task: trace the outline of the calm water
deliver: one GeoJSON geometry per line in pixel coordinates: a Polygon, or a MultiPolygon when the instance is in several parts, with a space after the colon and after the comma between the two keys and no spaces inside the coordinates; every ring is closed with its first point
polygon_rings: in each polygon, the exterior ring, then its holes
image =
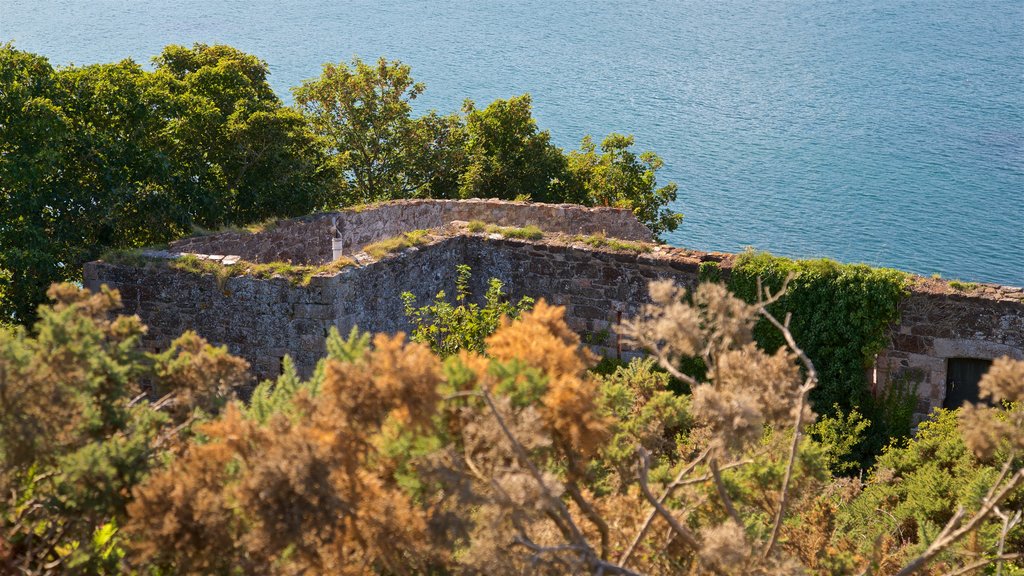
{"type": "Polygon", "coordinates": [[[558,145],[574,148],[582,135],[631,131],[643,148],[656,150],[667,162],[662,177],[680,183],[678,207],[687,218],[670,242],[692,248],[736,251],[747,245],[791,256],[826,256],[966,279],[1024,285],[1024,1],[933,0],[917,1],[873,0],[663,0],[615,2],[592,0],[415,2],[395,0],[244,0],[0,0],[0,37],[61,64],[105,62],[128,57],[145,62],[168,43],[228,43],[269,61],[275,90],[290,101],[289,88],[318,73],[321,62],[385,56],[412,64],[414,77],[428,86],[419,109],[456,110],[466,96],[481,103],[531,91],[540,125],[551,130],[558,145]]]}

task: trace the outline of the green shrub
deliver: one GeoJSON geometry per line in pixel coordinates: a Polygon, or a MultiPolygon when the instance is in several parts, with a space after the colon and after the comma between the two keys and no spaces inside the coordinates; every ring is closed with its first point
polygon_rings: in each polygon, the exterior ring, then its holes
{"type": "Polygon", "coordinates": [[[438,293],[433,303],[420,307],[415,307],[415,297],[410,291],[401,294],[406,316],[413,325],[410,339],[417,342],[428,344],[434,352],[445,358],[461,350],[485,352],[485,339],[498,328],[502,317],[516,318],[522,312],[531,308],[534,302],[533,298],[523,297],[516,305],[506,301],[502,282],[494,277],[490,280],[484,298],[484,306],[469,301],[470,295],[469,286],[472,269],[467,265],[457,265],[455,304],[448,303],[444,290],[438,293]]]}
{"type": "Polygon", "coordinates": [[[721,268],[719,262],[710,261],[705,262],[701,262],[698,267],[698,278],[700,282],[717,282],[721,281],[721,268]]]}
{"type": "Polygon", "coordinates": [[[832,415],[824,416],[808,427],[808,433],[821,447],[825,464],[832,474],[838,476],[853,472],[858,468],[858,461],[853,458],[855,450],[864,438],[866,430],[870,424],[856,409],[851,409],[848,413],[844,413],[839,407],[835,405],[832,415]]]}
{"type": "MultiPolygon", "coordinates": [[[[843,508],[838,520],[837,533],[845,535],[869,550],[882,540],[888,538],[901,544],[909,543],[904,554],[918,553],[935,538],[960,505],[968,512],[968,518],[977,508],[1000,472],[997,466],[979,462],[965,445],[958,410],[937,409],[928,420],[920,424],[917,434],[912,439],[897,441],[886,448],[878,458],[861,494],[843,508]]],[[[994,549],[998,536],[998,521],[992,520],[981,526],[974,541],[964,540],[957,548],[975,550],[994,549]]],[[[1019,525],[1008,535],[1006,550],[1024,549],[1024,525],[1019,525]]],[[[1024,504],[1024,489],[1017,488],[1002,507],[1006,510],[1017,510],[1024,504]]],[[[1021,464],[1019,455],[1014,470],[1021,464]]]]}
{"type": "MultiPolygon", "coordinates": [[[[730,277],[729,288],[747,302],[756,302],[759,277],[763,286],[775,291],[792,275],[785,296],[768,309],[778,318],[784,318],[787,313],[792,313],[790,328],[793,336],[814,363],[819,373],[820,383],[810,396],[817,412],[831,414],[835,410],[849,411],[854,408],[864,411],[872,423],[866,436],[869,448],[860,460],[861,467],[869,467],[873,453],[889,442],[889,431],[898,428],[898,423],[884,422],[885,412],[876,413],[875,404],[866,385],[865,372],[888,341],[887,327],[898,319],[898,304],[907,293],[908,275],[896,270],[870,267],[862,264],[842,264],[829,260],[794,260],[748,250],[737,258],[730,277]]],[[[772,352],[785,344],[782,335],[768,322],[762,319],[755,328],[755,337],[761,347],[772,352]]]]}

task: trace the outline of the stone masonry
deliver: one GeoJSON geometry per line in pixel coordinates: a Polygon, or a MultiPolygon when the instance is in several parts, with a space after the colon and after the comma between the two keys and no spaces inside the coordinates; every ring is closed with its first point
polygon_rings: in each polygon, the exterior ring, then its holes
{"type": "MultiPolygon", "coordinates": [[[[178,270],[156,262],[139,267],[92,261],[85,268],[86,287],[94,290],[104,283],[121,291],[126,313],[137,313],[150,328],[144,344],[152,350],[164,350],[179,333],[189,329],[249,360],[258,379],[277,376],[283,356],[291,355],[301,373],[308,375],[325,352],[324,338],[332,326],[345,334],[354,326],[373,332],[394,332],[408,328],[398,294],[410,290],[422,305],[441,290],[453,292],[456,264],[472,266],[474,294],[482,294],[487,278],[501,278],[513,299],[527,295],[567,307],[567,321],[597,353],[625,359],[637,353],[623,346],[615,330],[620,322],[635,313],[647,299],[647,283],[667,277],[691,288],[696,285],[701,262],[716,261],[727,278],[733,255],[701,252],[653,244],[651,233],[628,210],[482,200],[460,201],[413,201],[386,202],[373,206],[282,221],[260,233],[232,231],[180,240],[154,258],[174,258],[187,253],[229,262],[239,257],[252,262],[326,263],[343,253],[357,262],[334,273],[313,277],[308,286],[296,286],[283,277],[264,279],[246,276],[223,279],[178,270]],[[417,229],[430,229],[427,243],[376,259],[361,251],[364,245],[417,229]],[[546,235],[539,240],[518,240],[495,233],[469,231],[467,222],[477,220],[509,228],[536,224],[546,235]],[[594,234],[636,242],[636,250],[584,242],[594,234]]],[[[1024,359],[1024,289],[983,285],[963,294],[941,281],[918,279],[902,304],[900,322],[892,328],[891,345],[879,355],[869,378],[871,386],[885,386],[893,377],[910,376],[918,383],[920,416],[943,403],[948,358],[993,358],[1003,355],[1024,359]]]]}

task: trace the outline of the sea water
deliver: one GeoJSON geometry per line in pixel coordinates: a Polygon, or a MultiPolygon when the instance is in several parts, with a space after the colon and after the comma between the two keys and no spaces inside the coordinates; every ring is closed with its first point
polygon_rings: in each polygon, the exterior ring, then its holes
{"type": "Polygon", "coordinates": [[[414,78],[428,86],[415,107],[451,113],[468,97],[483,105],[495,99],[531,92],[538,120],[560,147],[573,148],[586,133],[599,139],[611,131],[635,134],[638,148],[654,150],[666,161],[659,180],[679,183],[677,209],[687,215],[680,229],[666,237],[671,243],[697,249],[737,251],[749,246],[789,256],[834,258],[968,280],[1024,285],[1024,3],[1020,0],[634,0],[460,1],[341,0],[0,0],[0,40],[46,56],[55,64],[108,62],[128,58],[147,63],[165,44],[228,43],[269,62],[273,87],[288,102],[291,87],[318,74],[322,62],[384,56],[411,64],[414,78]]]}

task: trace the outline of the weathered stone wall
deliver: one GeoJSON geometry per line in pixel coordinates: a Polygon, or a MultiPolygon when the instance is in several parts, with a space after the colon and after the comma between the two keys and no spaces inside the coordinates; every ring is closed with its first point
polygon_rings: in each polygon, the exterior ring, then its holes
{"type": "Polygon", "coordinates": [[[369,266],[344,268],[338,275],[314,277],[308,286],[297,286],[282,278],[264,279],[248,277],[233,277],[220,281],[210,274],[201,275],[173,269],[160,260],[139,268],[96,262],[85,265],[85,286],[94,290],[105,284],[121,292],[125,313],[139,315],[149,328],[142,345],[150,351],[165,350],[173,339],[186,330],[193,330],[214,344],[227,345],[231,353],[247,358],[257,379],[272,378],[279,373],[281,357],[291,355],[300,373],[308,376],[325,352],[324,340],[331,326],[336,326],[344,336],[355,326],[370,332],[395,332],[408,329],[399,295],[403,291],[410,291],[423,303],[441,290],[454,291],[454,265],[463,259],[465,238],[455,237],[404,252],[369,266]]]}
{"type": "Polygon", "coordinates": [[[141,269],[95,262],[85,265],[85,286],[96,290],[102,283],[120,291],[126,314],[138,314],[149,328],[143,342],[144,347],[153,351],[165,350],[173,339],[186,330],[193,330],[214,344],[227,346],[231,352],[248,359],[256,376],[263,378],[279,374],[281,357],[291,354],[297,365],[304,368],[314,365],[324,352],[324,338],[336,315],[334,296],[338,282],[338,278],[314,278],[308,287],[297,287],[284,278],[262,279],[247,277],[228,278],[220,283],[212,274],[201,275],[173,269],[162,263],[153,263],[141,269]]]}
{"type": "Polygon", "coordinates": [[[647,287],[651,280],[670,279],[691,288],[697,285],[700,258],[674,251],[640,254],[509,239],[490,239],[486,238],[473,238],[467,245],[465,261],[473,270],[473,292],[481,295],[486,289],[486,282],[492,277],[500,279],[513,299],[528,296],[566,307],[567,324],[598,353],[615,358],[627,358],[636,354],[616,335],[617,326],[622,320],[636,315],[641,305],[649,301],[647,287]]]}
{"type": "MultiPolygon", "coordinates": [[[[324,352],[324,337],[333,325],[346,335],[353,325],[372,332],[392,332],[409,329],[398,294],[407,290],[415,293],[419,306],[429,302],[438,291],[454,292],[455,265],[464,263],[473,267],[473,293],[482,295],[491,276],[501,279],[513,299],[526,295],[566,307],[568,324],[597,352],[625,359],[635,354],[615,335],[619,322],[634,315],[647,299],[647,283],[666,277],[692,288],[697,282],[699,264],[707,260],[720,261],[723,277],[729,276],[731,256],[650,245],[650,252],[638,253],[592,247],[564,233],[535,241],[508,239],[492,234],[468,234],[464,226],[447,226],[452,221],[482,220],[508,226],[537,225],[544,229],[572,234],[601,233],[641,241],[650,235],[627,211],[489,201],[410,201],[287,221],[260,235],[231,233],[185,240],[173,245],[180,252],[231,254],[255,261],[279,260],[290,254],[294,262],[323,261],[336,229],[346,240],[347,253],[371,242],[413,229],[433,228],[430,243],[376,261],[361,253],[358,264],[331,276],[315,277],[308,287],[293,286],[285,279],[231,278],[219,283],[212,275],[199,276],[154,263],[140,269],[97,262],[86,264],[86,286],[93,289],[104,283],[120,290],[128,313],[137,313],[150,328],[145,343],[152,349],[162,349],[187,328],[249,360],[260,379],[277,375],[281,356],[291,354],[302,373],[308,375],[324,352]]],[[[1003,355],[1024,359],[1024,289],[983,285],[963,294],[941,281],[920,279],[900,307],[900,321],[892,328],[891,345],[878,355],[870,384],[879,388],[903,376],[919,382],[919,418],[945,401],[948,358],[993,358],[1003,355]]]]}
{"type": "Polygon", "coordinates": [[[520,227],[534,224],[545,231],[587,235],[603,233],[610,237],[639,241],[651,241],[652,233],[627,209],[598,207],[590,208],[575,205],[514,202],[495,200],[411,200],[389,202],[371,206],[280,221],[261,233],[225,232],[183,239],[171,244],[171,249],[176,252],[227,255],[236,255],[253,262],[290,261],[294,263],[317,264],[329,262],[332,258],[332,239],[341,238],[344,254],[357,251],[367,244],[414,230],[436,228],[454,221],[481,220],[492,224],[520,227]]]}
{"type": "Polygon", "coordinates": [[[921,420],[934,408],[942,406],[945,399],[948,362],[950,358],[995,359],[1003,355],[1024,360],[1024,289],[1008,287],[984,287],[969,296],[933,283],[931,287],[914,289],[900,305],[900,323],[892,328],[891,345],[877,356],[872,385],[882,388],[897,378],[917,383],[919,400],[916,417],[921,420]]]}

